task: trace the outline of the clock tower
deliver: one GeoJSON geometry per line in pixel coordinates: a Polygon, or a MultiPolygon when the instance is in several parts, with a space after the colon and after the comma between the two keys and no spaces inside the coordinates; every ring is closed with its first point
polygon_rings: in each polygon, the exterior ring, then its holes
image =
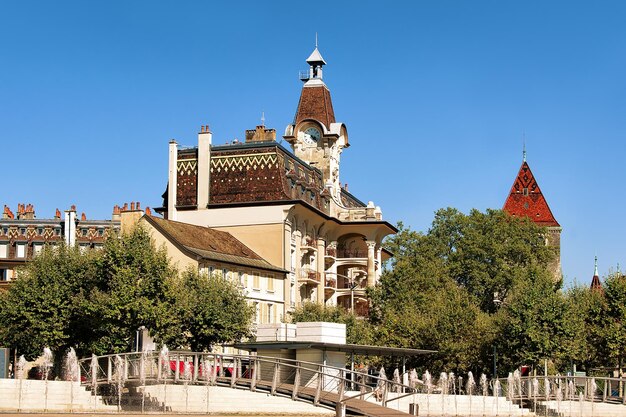
{"type": "Polygon", "coordinates": [[[322,77],[322,68],[326,63],[316,46],[314,50],[306,61],[309,65],[309,70],[300,73],[300,79],[304,82],[298,106],[293,123],[287,126],[284,138],[291,146],[293,151],[296,156],[322,172],[325,190],[327,190],[336,202],[340,201],[341,189],[339,179],[340,155],[344,148],[349,147],[347,131],[344,124],[336,122],[330,92],[322,77]]]}

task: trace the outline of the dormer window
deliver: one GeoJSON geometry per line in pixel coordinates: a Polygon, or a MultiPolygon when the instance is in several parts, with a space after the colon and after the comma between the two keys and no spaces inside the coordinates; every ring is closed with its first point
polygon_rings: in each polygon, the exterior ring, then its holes
{"type": "Polygon", "coordinates": [[[523,189],[523,194],[524,196],[528,196],[529,194],[528,189],[529,188],[525,187],[523,189]]]}

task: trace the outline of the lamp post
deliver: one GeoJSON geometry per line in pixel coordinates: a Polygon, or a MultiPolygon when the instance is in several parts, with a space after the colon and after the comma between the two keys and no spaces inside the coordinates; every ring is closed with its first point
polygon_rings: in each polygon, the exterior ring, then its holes
{"type": "MultiPolygon", "coordinates": [[[[493,350],[493,372],[494,378],[497,378],[497,349],[495,344],[494,343],[493,350]]],[[[493,296],[493,302],[495,306],[497,311],[502,304],[502,300],[499,299],[499,293],[494,291],[493,296]]]]}

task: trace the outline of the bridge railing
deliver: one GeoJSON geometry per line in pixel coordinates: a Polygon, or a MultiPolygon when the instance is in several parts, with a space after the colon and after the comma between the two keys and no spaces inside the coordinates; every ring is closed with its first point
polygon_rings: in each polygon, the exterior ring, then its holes
{"type": "Polygon", "coordinates": [[[142,385],[160,383],[168,384],[227,385],[240,388],[244,386],[252,391],[261,390],[268,391],[273,395],[291,396],[292,399],[306,399],[314,404],[334,408],[338,403],[345,404],[351,399],[356,398],[367,400],[373,397],[384,406],[389,394],[393,394],[394,399],[420,391],[425,391],[422,385],[410,386],[394,381],[356,371],[352,372],[346,369],[317,363],[289,359],[248,355],[173,351],[166,354],[156,352],[128,353],[88,358],[79,361],[83,384],[89,385],[96,394],[99,385],[105,384],[121,386],[130,383],[142,385]]]}

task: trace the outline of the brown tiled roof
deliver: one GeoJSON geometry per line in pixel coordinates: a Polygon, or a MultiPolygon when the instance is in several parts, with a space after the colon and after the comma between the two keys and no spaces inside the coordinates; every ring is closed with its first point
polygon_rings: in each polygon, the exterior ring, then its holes
{"type": "Polygon", "coordinates": [[[281,272],[286,271],[269,263],[229,233],[206,227],[200,226],[148,216],[142,217],[175,243],[201,258],[211,260],[248,266],[263,269],[281,272]]]}
{"type": "Polygon", "coordinates": [[[529,167],[528,163],[524,161],[520,169],[503,208],[504,211],[514,216],[521,217],[527,217],[540,226],[553,227],[558,227],[559,225],[552,213],[545,198],[540,189],[536,180],[529,167]]]}
{"type": "Polygon", "coordinates": [[[335,117],[330,92],[325,85],[310,87],[303,87],[300,98],[296,114],[294,123],[297,124],[303,120],[312,119],[322,123],[329,129],[331,123],[335,123],[335,117]]]}

